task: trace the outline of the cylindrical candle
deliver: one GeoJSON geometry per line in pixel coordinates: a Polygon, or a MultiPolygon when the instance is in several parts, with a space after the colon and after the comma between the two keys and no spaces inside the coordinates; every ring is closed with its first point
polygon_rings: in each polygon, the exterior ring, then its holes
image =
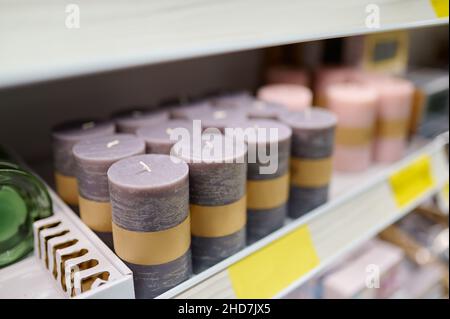
{"type": "Polygon", "coordinates": [[[315,74],[314,79],[314,101],[315,105],[323,107],[327,106],[326,96],[326,92],[328,87],[333,84],[340,83],[351,82],[355,80],[355,78],[359,72],[354,68],[338,66],[326,66],[318,69],[315,74]]]}
{"type": "Polygon", "coordinates": [[[80,216],[84,223],[96,232],[105,243],[112,247],[112,239],[111,208],[108,183],[107,171],[111,165],[120,160],[131,156],[145,153],[145,142],[141,139],[132,135],[126,134],[116,134],[111,136],[99,137],[90,139],[86,139],[76,144],[73,149],[73,152],[76,164],[76,173],[79,189],[79,194],[80,216]]]}
{"type": "Polygon", "coordinates": [[[138,108],[120,112],[113,116],[115,123],[116,123],[118,132],[124,133],[135,134],[138,128],[145,127],[154,125],[160,123],[169,119],[169,112],[162,110],[157,110],[151,111],[138,108]]]}
{"type": "Polygon", "coordinates": [[[272,84],[261,87],[258,91],[257,96],[261,100],[268,102],[276,103],[281,105],[290,111],[299,111],[304,110],[312,106],[312,93],[310,89],[306,87],[298,85],[290,84],[272,84]]]}
{"type": "Polygon", "coordinates": [[[327,107],[336,114],[338,121],[336,132],[336,146],[334,158],[335,169],[343,171],[352,172],[365,170],[370,166],[372,159],[372,147],[374,139],[374,132],[376,120],[376,112],[378,100],[378,94],[374,89],[367,85],[356,83],[337,83],[329,86],[326,94],[327,107]]]}
{"type": "Polygon", "coordinates": [[[408,132],[414,94],[414,85],[409,81],[398,78],[386,76],[374,76],[369,78],[368,83],[374,87],[379,94],[379,100],[377,112],[376,138],[374,147],[375,149],[375,160],[381,162],[389,163],[399,160],[404,156],[406,149],[408,132]]]}
{"type": "Polygon", "coordinates": [[[268,68],[266,75],[266,82],[270,84],[294,84],[303,86],[307,87],[310,85],[310,81],[309,76],[307,71],[302,69],[291,66],[285,65],[276,65],[268,68]]]}
{"type": "Polygon", "coordinates": [[[188,133],[192,132],[193,128],[193,122],[188,120],[170,120],[151,127],[147,127],[138,129],[136,133],[137,136],[142,138],[146,143],[147,149],[147,153],[156,154],[165,154],[169,155],[172,147],[176,144],[177,140],[171,139],[174,130],[179,128],[187,130],[186,132],[188,133]]]}
{"type": "Polygon", "coordinates": [[[188,163],[190,180],[190,202],[193,262],[194,272],[198,273],[234,254],[245,247],[246,203],[246,179],[247,165],[246,160],[247,150],[245,144],[236,142],[219,134],[203,134],[200,141],[195,136],[192,144],[190,140],[183,140],[175,145],[177,155],[188,163]]]}
{"type": "Polygon", "coordinates": [[[196,114],[200,114],[204,112],[208,112],[209,111],[211,106],[209,102],[203,101],[199,101],[201,102],[197,102],[185,104],[179,106],[173,107],[170,110],[170,117],[173,119],[190,119],[196,115],[196,114]]]}
{"type": "Polygon", "coordinates": [[[313,108],[309,110],[282,115],[280,120],[291,127],[293,132],[292,137],[290,168],[290,192],[288,213],[290,217],[295,218],[299,217],[328,201],[328,191],[332,173],[332,159],[334,140],[334,133],[337,122],[336,116],[329,111],[317,108],[313,108]]]}
{"type": "Polygon", "coordinates": [[[207,111],[201,112],[203,113],[189,114],[190,120],[200,120],[201,122],[202,129],[215,128],[223,133],[225,128],[230,127],[235,123],[244,122],[247,118],[246,112],[239,108],[218,107],[214,107],[207,111]]]}
{"type": "Polygon", "coordinates": [[[52,143],[55,174],[55,183],[57,192],[64,201],[70,205],[78,206],[78,187],[75,175],[75,162],[73,156],[72,149],[75,144],[86,138],[91,138],[101,136],[113,135],[115,132],[115,125],[111,122],[100,122],[93,120],[76,120],[78,121],[67,122],[57,126],[52,129],[52,143]]]}
{"type": "Polygon", "coordinates": [[[283,226],[287,213],[287,205],[289,194],[289,164],[292,130],[287,126],[279,122],[271,120],[249,120],[249,121],[237,127],[235,131],[230,131],[231,136],[238,141],[243,141],[247,144],[248,152],[247,193],[247,242],[252,243],[260,239],[283,226]]]}
{"type": "Polygon", "coordinates": [[[285,108],[279,104],[266,102],[260,100],[256,100],[251,103],[247,110],[246,109],[248,118],[253,119],[268,119],[277,120],[280,116],[282,114],[287,112],[286,108],[285,108]]]}
{"type": "Polygon", "coordinates": [[[213,108],[214,107],[244,108],[254,101],[254,97],[248,92],[235,92],[237,93],[232,93],[220,95],[216,97],[209,99],[210,102],[213,108]]]}
{"type": "Polygon", "coordinates": [[[188,279],[191,273],[189,198],[189,167],[182,161],[174,162],[169,155],[153,154],[130,157],[112,165],[108,172],[108,177],[112,208],[114,247],[117,254],[126,262],[133,272],[136,298],[153,298],[188,279]]]}

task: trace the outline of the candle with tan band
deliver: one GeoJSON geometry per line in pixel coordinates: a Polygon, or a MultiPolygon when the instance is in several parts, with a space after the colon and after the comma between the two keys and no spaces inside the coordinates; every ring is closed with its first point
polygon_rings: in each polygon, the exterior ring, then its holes
{"type": "Polygon", "coordinates": [[[335,115],[329,111],[317,108],[312,108],[311,110],[283,115],[280,120],[290,126],[292,130],[292,140],[290,166],[290,185],[289,206],[288,213],[290,217],[297,218],[305,214],[323,204],[328,200],[328,191],[332,173],[332,157],[334,145],[334,135],[337,119],[335,115]]]}
{"type": "Polygon", "coordinates": [[[112,248],[112,239],[111,208],[108,184],[107,172],[110,166],[120,160],[132,156],[145,153],[145,142],[141,139],[132,135],[126,134],[114,134],[116,135],[86,139],[76,144],[73,149],[73,153],[76,164],[76,174],[79,190],[80,216],[84,223],[97,233],[100,238],[112,248]]]}
{"type": "Polygon", "coordinates": [[[370,86],[360,83],[351,82],[347,83],[339,83],[330,85],[327,90],[327,107],[336,114],[338,121],[336,132],[336,144],[334,160],[336,169],[341,171],[350,172],[362,171],[368,168],[372,162],[373,154],[373,147],[376,119],[376,114],[378,99],[378,93],[370,86]]]}
{"type": "Polygon", "coordinates": [[[283,226],[287,213],[287,205],[289,193],[289,162],[292,130],[284,124],[271,120],[250,120],[237,127],[242,129],[243,135],[238,134],[234,134],[234,138],[242,140],[247,144],[248,150],[247,195],[247,242],[251,244],[283,226]],[[271,171],[264,171],[269,168],[272,167],[271,171]],[[259,154],[264,154],[262,158],[259,154]]]}
{"type": "Polygon", "coordinates": [[[246,239],[245,233],[246,217],[246,177],[247,167],[246,158],[247,150],[244,143],[236,143],[220,134],[204,134],[202,140],[198,145],[189,141],[182,141],[175,145],[178,156],[187,162],[189,166],[190,186],[190,202],[192,241],[192,251],[194,272],[198,273],[210,267],[224,259],[236,253],[245,247],[246,239]]]}
{"type": "Polygon", "coordinates": [[[191,240],[189,209],[189,167],[182,161],[176,163],[167,155],[153,154],[130,157],[112,165],[108,172],[108,176],[112,210],[114,249],[118,256],[126,262],[133,272],[136,298],[153,298],[157,296],[188,279],[192,272],[190,246],[191,240]]]}
{"type": "Polygon", "coordinates": [[[72,152],[73,145],[86,138],[111,135],[115,133],[115,125],[111,122],[102,122],[94,120],[79,120],[64,123],[56,126],[52,129],[52,144],[55,173],[55,183],[57,192],[62,199],[69,205],[78,206],[78,187],[75,175],[75,163],[72,152]]]}

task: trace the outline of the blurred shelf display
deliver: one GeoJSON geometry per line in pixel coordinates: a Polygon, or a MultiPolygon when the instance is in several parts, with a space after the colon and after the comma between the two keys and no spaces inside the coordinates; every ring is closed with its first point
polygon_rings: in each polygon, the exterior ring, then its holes
{"type": "Polygon", "coordinates": [[[0,36],[2,43],[0,54],[0,87],[6,87],[87,74],[203,56],[305,41],[401,29],[423,27],[448,23],[448,2],[439,0],[410,1],[406,0],[338,1],[287,1],[264,1],[248,0],[236,2],[219,1],[179,0],[125,3],[118,1],[81,1],[66,6],[57,1],[48,0],[35,3],[1,0],[0,5],[0,36]],[[18,21],[27,21],[18,26],[18,21]]]}

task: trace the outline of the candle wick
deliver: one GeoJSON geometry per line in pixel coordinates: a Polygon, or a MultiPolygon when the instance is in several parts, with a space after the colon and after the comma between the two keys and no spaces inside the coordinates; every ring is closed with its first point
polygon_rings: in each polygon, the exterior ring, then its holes
{"type": "Polygon", "coordinates": [[[138,162],[143,166],[144,170],[148,171],[146,172],[151,172],[151,170],[149,166],[145,163],[142,161],[138,162]]]}
{"type": "Polygon", "coordinates": [[[228,116],[227,115],[226,111],[215,111],[213,115],[214,119],[224,119],[228,116]]]}
{"type": "Polygon", "coordinates": [[[166,132],[169,136],[171,134],[173,130],[171,128],[167,128],[166,132]]]}
{"type": "Polygon", "coordinates": [[[92,128],[95,126],[95,123],[91,121],[92,122],[87,122],[83,124],[82,125],[82,130],[84,130],[92,128]]]}
{"type": "Polygon", "coordinates": [[[113,140],[115,141],[112,141],[107,144],[107,148],[110,148],[115,146],[119,144],[120,142],[117,140],[113,140]]]}

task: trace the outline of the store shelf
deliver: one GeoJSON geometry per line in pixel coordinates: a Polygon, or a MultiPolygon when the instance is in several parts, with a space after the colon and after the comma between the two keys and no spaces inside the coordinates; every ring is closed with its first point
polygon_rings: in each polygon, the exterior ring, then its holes
{"type": "Polygon", "coordinates": [[[66,12],[66,5],[72,2],[53,0],[32,1],[20,0],[0,0],[0,88],[85,74],[215,54],[312,40],[399,29],[404,29],[448,23],[448,2],[444,0],[342,0],[338,1],[318,0],[269,0],[265,1],[253,0],[231,1],[211,0],[117,1],[97,1],[81,0],[74,2],[79,6],[80,28],[67,28],[65,21],[73,11],[66,12]],[[375,29],[366,27],[367,4],[377,5],[380,11],[380,27],[375,29]],[[439,10],[439,4],[447,10],[439,10]]]}
{"type": "Polygon", "coordinates": [[[448,182],[448,159],[444,148],[448,145],[448,134],[444,134],[433,141],[419,147],[403,160],[391,166],[376,166],[362,174],[337,174],[334,178],[332,189],[333,196],[330,202],[298,220],[290,221],[281,229],[237,254],[160,296],[159,298],[251,298],[282,297],[359,245],[399,219],[430,197],[439,193],[448,182]]]}

